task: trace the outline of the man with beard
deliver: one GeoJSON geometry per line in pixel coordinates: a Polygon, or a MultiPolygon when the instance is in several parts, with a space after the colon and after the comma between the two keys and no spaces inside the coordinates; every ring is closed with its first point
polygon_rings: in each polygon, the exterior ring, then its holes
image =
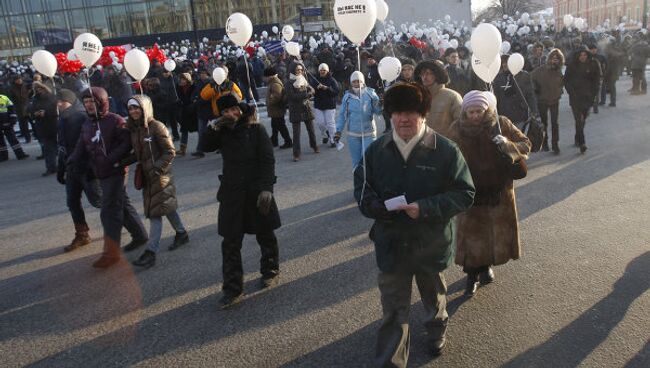
{"type": "Polygon", "coordinates": [[[92,87],[83,92],[82,97],[83,104],[88,116],[83,124],[79,138],[74,151],[67,160],[66,165],[78,164],[84,160],[89,161],[95,175],[99,179],[102,192],[101,209],[100,216],[104,232],[104,248],[102,256],[92,264],[95,268],[107,268],[117,263],[121,258],[120,245],[122,226],[126,227],[132,237],[132,242],[125,247],[124,251],[129,251],[147,243],[149,237],[137,212],[131,203],[126,191],[125,183],[127,171],[120,163],[123,159],[127,157],[132,148],[129,132],[126,128],[124,118],[116,114],[109,112],[109,104],[108,95],[102,87],[92,87]]]}
{"type": "Polygon", "coordinates": [[[548,151],[548,113],[550,109],[552,143],[552,149],[555,154],[560,154],[559,144],[559,127],[558,123],[559,111],[559,101],[563,92],[564,81],[561,69],[564,63],[564,56],[559,49],[552,49],[548,56],[546,65],[541,66],[534,70],[531,75],[537,100],[539,113],[545,130],[544,139],[542,147],[542,151],[548,151]]]}
{"type": "Polygon", "coordinates": [[[209,127],[203,134],[203,151],[207,152],[220,150],[223,158],[223,174],[219,176],[221,184],[216,198],[220,204],[218,218],[218,233],[223,237],[222,248],[223,276],[223,295],[220,301],[221,310],[227,308],[241,301],[243,294],[243,273],[241,250],[244,234],[255,234],[261,249],[262,256],[260,261],[262,278],[260,287],[267,288],[276,285],[279,277],[279,256],[277,239],[273,231],[280,227],[280,218],[273,194],[273,188],[276,180],[273,147],[264,127],[255,120],[255,112],[253,108],[239,101],[235,96],[228,94],[219,98],[217,102],[221,117],[209,123],[209,127]]]}

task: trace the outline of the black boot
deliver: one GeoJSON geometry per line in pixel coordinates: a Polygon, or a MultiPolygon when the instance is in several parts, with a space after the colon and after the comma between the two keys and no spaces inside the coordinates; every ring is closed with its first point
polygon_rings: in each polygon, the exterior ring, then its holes
{"type": "Polygon", "coordinates": [[[148,242],[148,239],[131,239],[133,240],[129,243],[123,248],[124,252],[128,252],[132,251],[145,244],[148,242]]]}
{"type": "Polygon", "coordinates": [[[278,147],[281,149],[285,149],[292,148],[292,141],[285,141],[285,142],[282,146],[278,147]]]}
{"type": "Polygon", "coordinates": [[[220,309],[226,309],[238,303],[242,300],[243,296],[243,293],[241,293],[237,295],[224,294],[224,295],[220,300],[220,309]]]}
{"type": "Polygon", "coordinates": [[[546,140],[544,140],[543,143],[541,150],[545,152],[548,152],[549,150],[548,141],[546,140]]]}
{"type": "Polygon", "coordinates": [[[484,271],[480,273],[480,283],[481,285],[485,285],[493,282],[495,278],[494,273],[491,267],[488,267],[487,271],[484,271]]]}
{"type": "Polygon", "coordinates": [[[173,244],[167,248],[171,251],[172,251],[189,242],[189,236],[187,232],[187,231],[180,233],[176,233],[173,244]]]}
{"type": "Polygon", "coordinates": [[[145,250],[145,251],[136,261],[132,262],[133,265],[146,268],[149,268],[155,265],[156,259],[156,254],[153,252],[149,250],[145,250]]]}
{"type": "Polygon", "coordinates": [[[478,285],[478,274],[473,272],[467,274],[467,283],[466,288],[465,295],[471,296],[475,295],[478,285]]]}

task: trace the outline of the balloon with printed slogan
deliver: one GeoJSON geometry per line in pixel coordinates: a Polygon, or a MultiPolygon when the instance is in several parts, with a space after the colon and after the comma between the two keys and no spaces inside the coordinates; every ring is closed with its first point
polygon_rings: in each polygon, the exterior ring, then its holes
{"type": "Polygon", "coordinates": [[[54,55],[48,51],[44,50],[38,50],[33,54],[32,58],[32,62],[37,71],[42,74],[50,78],[51,78],[55,75],[57,68],[57,61],[54,55]]]}
{"type": "Polygon", "coordinates": [[[136,80],[139,81],[143,80],[146,76],[149,70],[150,66],[150,61],[148,56],[142,51],[138,49],[132,49],[125,54],[124,59],[124,66],[129,74],[136,80]]]}
{"type": "Polygon", "coordinates": [[[230,40],[238,46],[243,47],[247,44],[251,37],[253,32],[253,27],[250,19],[245,14],[237,12],[232,14],[227,20],[226,25],[226,32],[230,40]]]}
{"type": "Polygon", "coordinates": [[[401,63],[398,58],[393,57],[389,56],[381,59],[378,65],[378,71],[381,78],[389,83],[397,79],[401,72],[402,67],[401,63]]]}
{"type": "Polygon", "coordinates": [[[358,45],[362,44],[374,27],[377,17],[377,6],[375,0],[336,0],[334,4],[334,18],[337,26],[351,42],[358,45]]]}
{"type": "Polygon", "coordinates": [[[212,74],[212,76],[216,83],[219,85],[223,84],[227,77],[227,73],[224,68],[217,67],[219,68],[215,68],[212,74]]]}
{"type": "Polygon", "coordinates": [[[101,41],[94,34],[88,33],[81,34],[75,39],[73,48],[78,59],[84,66],[89,67],[91,66],[101,57],[103,48],[101,41]]]}
{"type": "Polygon", "coordinates": [[[501,64],[501,60],[500,55],[497,54],[490,64],[486,64],[481,60],[473,53],[471,63],[473,71],[486,83],[491,83],[499,72],[501,64]]]}

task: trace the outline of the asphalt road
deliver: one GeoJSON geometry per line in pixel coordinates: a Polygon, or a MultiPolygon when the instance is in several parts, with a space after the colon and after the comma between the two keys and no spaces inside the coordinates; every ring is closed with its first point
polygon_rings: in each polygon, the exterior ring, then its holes
{"type": "MultiPolygon", "coordinates": [[[[72,238],[74,230],[65,203],[64,189],[53,177],[41,178],[45,163],[33,159],[0,163],[0,366],[73,367],[149,366],[254,367],[369,367],[381,315],[373,247],[367,236],[371,222],[361,216],[352,200],[350,155],[324,147],[319,155],[304,152],[302,162],[292,163],[289,150],[276,150],[278,183],[275,191],[284,226],[277,232],[281,251],[281,284],[268,291],[258,291],[259,250],[253,238],[247,236],[243,248],[246,299],[227,312],[217,310],[221,278],[220,238],[217,234],[217,175],[222,167],[220,155],[210,154],[205,159],[177,158],[174,162],[181,216],[190,232],[191,244],[172,252],[165,250],[174,238],[171,227],[165,222],[161,252],[156,267],[141,272],[128,264],[141,252],[129,253],[120,265],[101,272],[90,266],[101,250],[101,229],[98,210],[86,207],[94,243],[68,255],[61,250],[72,238]]],[[[428,355],[424,342],[423,309],[416,290],[413,297],[410,367],[650,367],[650,233],[648,225],[650,166],[650,101],[647,96],[631,97],[625,91],[631,86],[628,76],[619,81],[619,107],[605,108],[588,119],[586,133],[589,150],[582,156],[573,146],[573,123],[565,98],[561,108],[561,155],[533,154],[529,162],[529,176],[516,184],[524,258],[496,268],[497,282],[482,288],[472,300],[462,296],[465,278],[457,265],[445,272],[449,287],[450,324],[447,349],[437,360],[428,355]]],[[[129,183],[131,197],[141,214],[142,199],[129,183]]],[[[26,148],[31,155],[38,155],[35,143],[26,148]]]]}

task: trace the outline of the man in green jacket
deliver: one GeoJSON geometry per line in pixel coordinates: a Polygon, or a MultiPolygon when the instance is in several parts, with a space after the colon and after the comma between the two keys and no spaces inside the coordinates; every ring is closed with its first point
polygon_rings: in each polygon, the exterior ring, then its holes
{"type": "Polygon", "coordinates": [[[444,347],[448,315],[446,311],[446,286],[442,272],[453,262],[455,226],[452,218],[472,205],[475,190],[469,169],[458,147],[428,127],[425,120],[430,107],[431,96],[427,89],[417,84],[398,84],[387,90],[384,107],[390,115],[394,129],[370,145],[362,162],[354,171],[355,197],[363,215],[375,220],[369,235],[375,244],[376,259],[379,269],[378,283],[384,316],[377,340],[375,362],[377,366],[406,367],[410,342],[408,321],[413,276],[415,277],[426,312],[425,324],[429,336],[431,352],[438,356],[444,347]]]}

